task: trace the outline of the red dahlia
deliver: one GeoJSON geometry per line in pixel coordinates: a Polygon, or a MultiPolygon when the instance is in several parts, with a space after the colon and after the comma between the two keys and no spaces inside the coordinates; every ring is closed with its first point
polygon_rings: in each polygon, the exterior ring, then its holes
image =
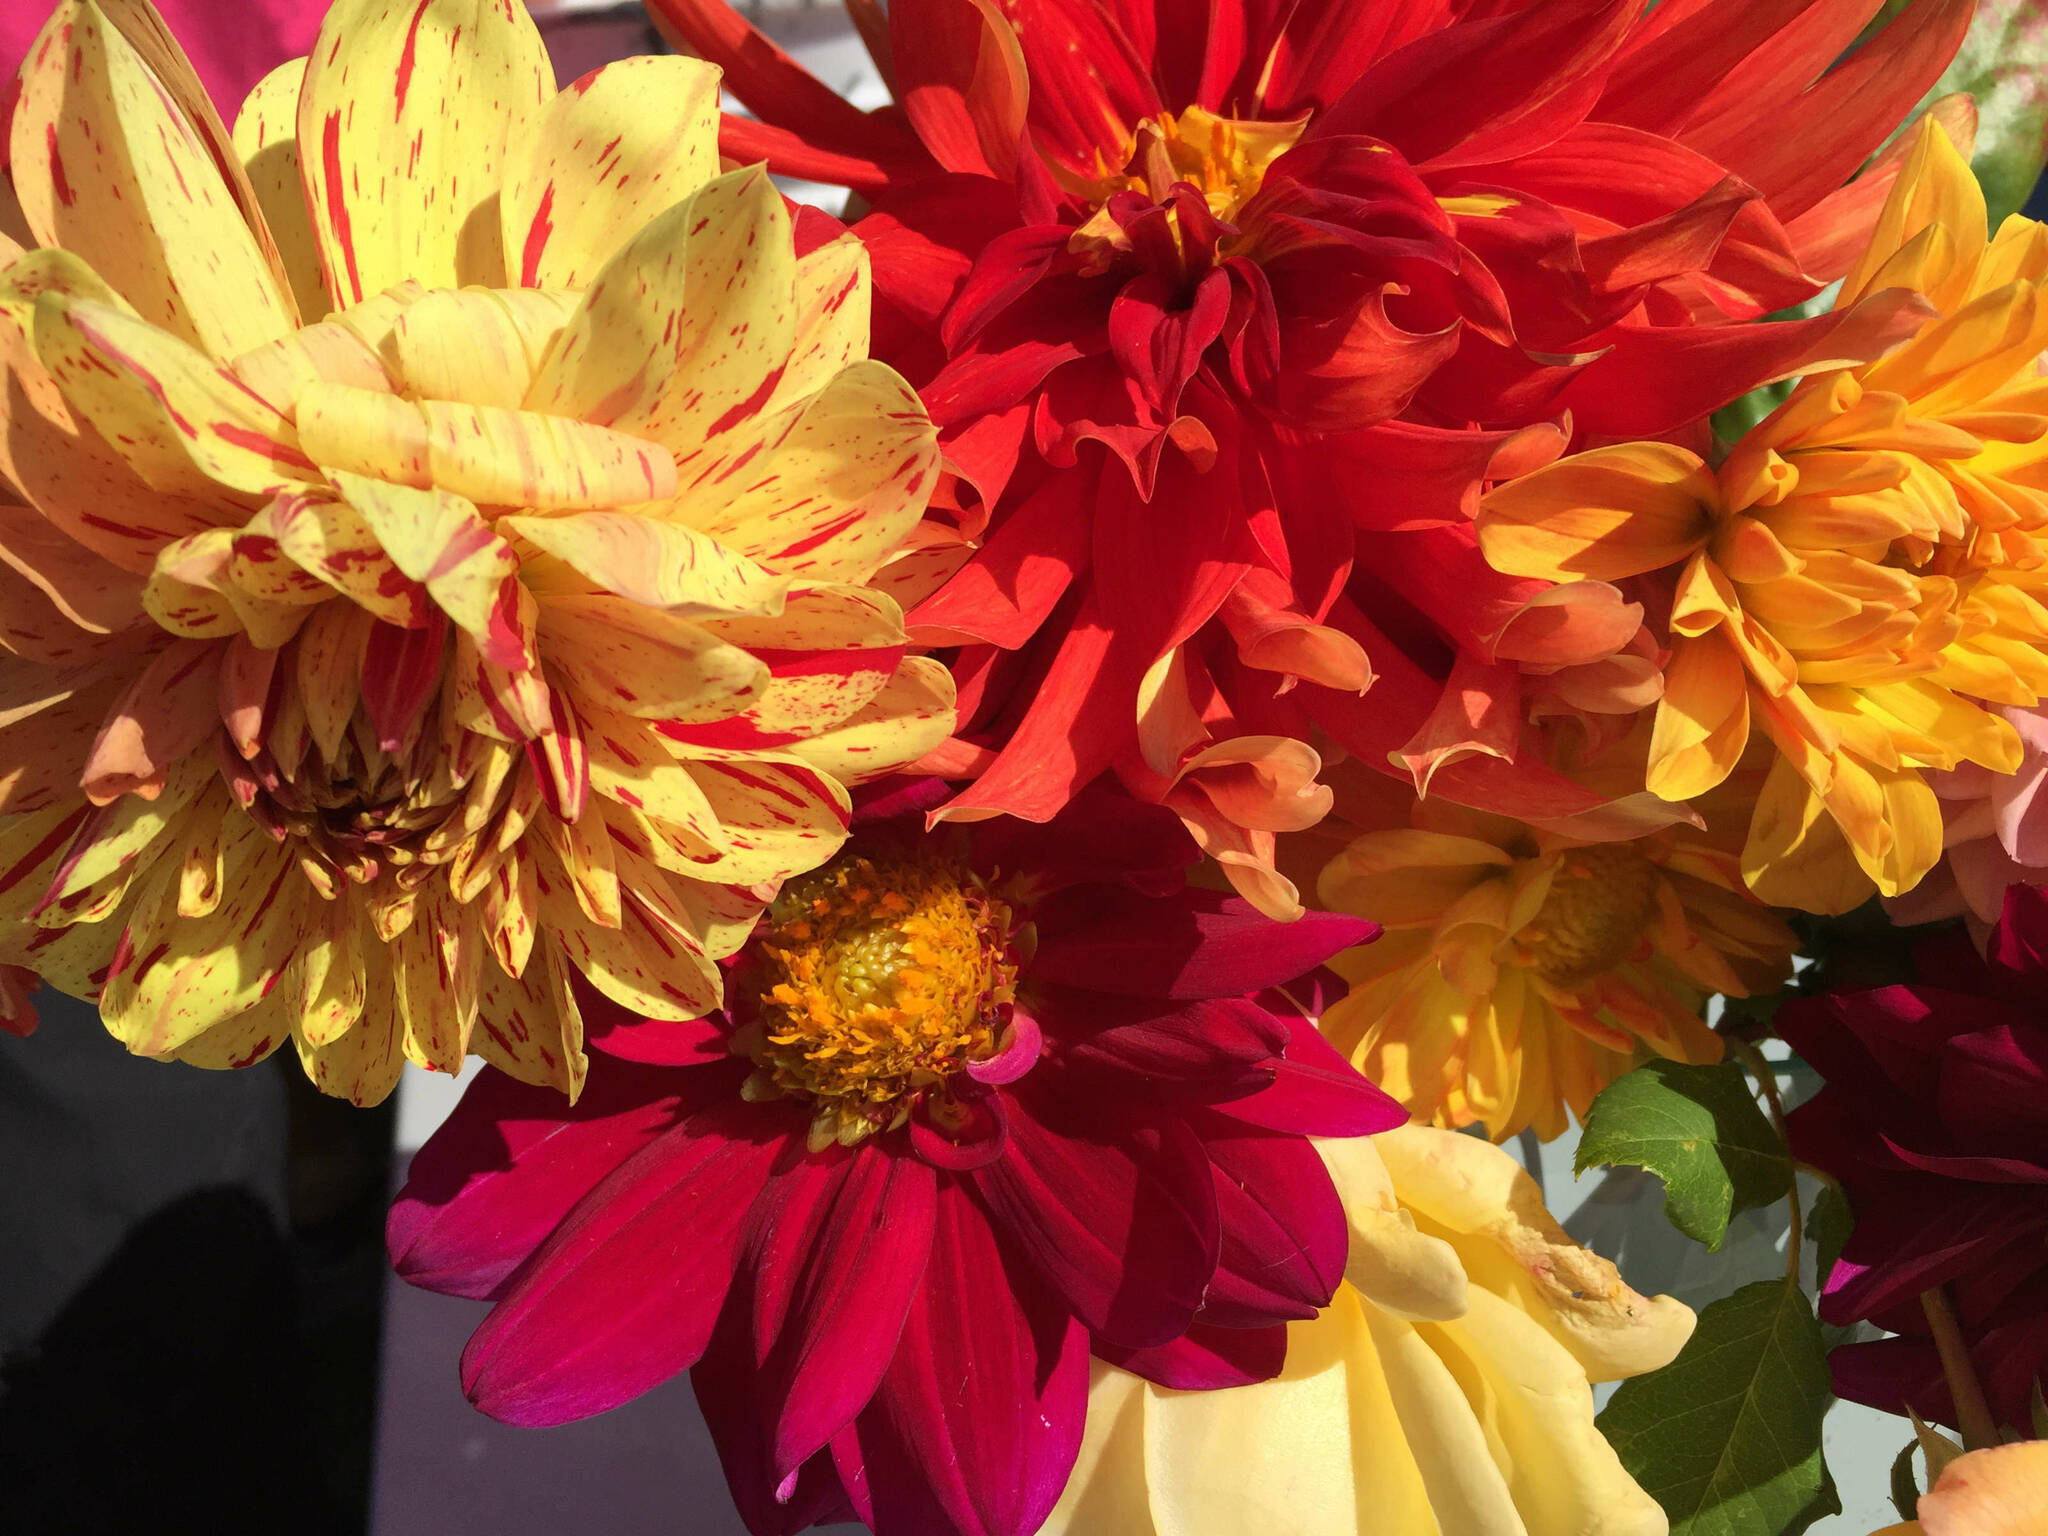
{"type": "Polygon", "coordinates": [[[1346,1259],[1345,1213],[1308,1135],[1365,1135],[1405,1117],[1320,1039],[1307,993],[1280,991],[1372,926],[1322,913],[1283,928],[1227,897],[1179,885],[1194,848],[1166,813],[1089,796],[1044,828],[1005,820],[928,838],[890,823],[862,832],[836,862],[785,887],[727,986],[732,1012],[690,1024],[620,1020],[589,1043],[615,1055],[574,1106],[493,1072],[418,1155],[389,1223],[393,1262],[416,1285],[497,1302],[464,1353],[464,1387],[481,1409],[515,1424],[552,1424],[611,1409],[688,1366],[749,1528],[766,1534],[855,1513],[879,1532],[1035,1532],[1064,1487],[1084,1426],[1090,1352],[1176,1388],[1265,1380],[1281,1368],[1288,1320],[1310,1317],[1332,1297],[1346,1259]]]}
{"type": "Polygon", "coordinates": [[[928,550],[903,573],[915,634],[959,646],[960,736],[931,766],[973,780],[946,814],[1052,815],[1077,787],[1112,767],[1135,794],[1173,806],[1246,895],[1275,916],[1298,911],[1294,889],[1273,869],[1273,839],[1326,811],[1312,726],[1378,768],[1398,764],[1445,795],[1540,822],[1599,802],[1518,749],[1516,722],[1558,707],[1620,717],[1655,699],[1658,663],[1635,606],[1606,584],[1508,581],[1479,557],[1466,513],[1481,481],[1540,464],[1574,439],[1683,433],[1752,385],[1836,359],[1871,357],[1912,319],[1901,293],[1809,321],[1762,322],[1841,275],[1896,173],[1896,156],[1857,173],[1961,42],[1969,0],[1922,0],[1852,51],[1878,0],[1291,0],[906,0],[851,7],[899,104],[863,114],[808,76],[719,0],[649,0],[658,19],[711,60],[758,119],[725,120],[726,153],[852,188],[872,211],[856,225],[875,262],[877,351],[919,385],[960,485],[927,523],[928,550]]]}

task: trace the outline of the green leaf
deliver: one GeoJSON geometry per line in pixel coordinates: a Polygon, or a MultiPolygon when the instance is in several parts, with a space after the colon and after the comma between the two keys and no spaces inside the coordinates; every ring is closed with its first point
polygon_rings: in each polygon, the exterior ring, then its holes
{"type": "Polygon", "coordinates": [[[1825,1184],[1816,1196],[1807,1219],[1807,1232],[1814,1244],[1816,1253],[1815,1274],[1817,1286],[1823,1288],[1853,1228],[1853,1221],[1845,1195],[1839,1187],[1825,1184]]]}
{"type": "Polygon", "coordinates": [[[1972,163],[1986,194],[1992,228],[2024,204],[2048,157],[2048,86],[2044,86],[2044,69],[2048,69],[2048,14],[2037,0],[1979,0],[1968,34],[1953,62],[1930,93],[1929,100],[1958,91],[1968,91],[1977,99],[1979,131],[1972,163]]]}
{"type": "Polygon", "coordinates": [[[1918,1445],[1917,1440],[1909,1440],[1895,1458],[1890,1472],[1891,1500],[1904,1522],[1916,1519],[1919,1489],[1915,1476],[1912,1459],[1918,1445]]]}
{"type": "Polygon", "coordinates": [[[1664,1212],[1675,1228],[1717,1251],[1733,1214],[1783,1198],[1791,1188],[1792,1165],[1785,1147],[1756,1105],[1742,1070],[1732,1063],[1709,1067],[1654,1060],[1617,1079],[1596,1097],[1587,1115],[1575,1162],[1576,1173],[1597,1165],[1636,1165],[1658,1175],[1665,1184],[1664,1212]]]}
{"type": "Polygon", "coordinates": [[[1830,1401],[1828,1372],[1812,1307],[1798,1287],[1775,1280],[1750,1284],[1704,1310],[1695,1333],[1675,1360],[1659,1371],[1623,1383],[1597,1421],[1627,1471],[1665,1509],[1672,1536],[1796,1536],[1823,1515],[1840,1513],[1840,1502],[1822,1456],[1820,1427],[1830,1401]]]}

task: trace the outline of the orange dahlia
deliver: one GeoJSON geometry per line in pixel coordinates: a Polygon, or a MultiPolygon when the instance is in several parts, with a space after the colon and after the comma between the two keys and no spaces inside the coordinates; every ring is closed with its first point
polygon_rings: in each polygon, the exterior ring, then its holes
{"type": "Polygon", "coordinates": [[[1489,493],[1478,515],[1479,541],[1494,567],[1526,577],[1630,581],[1668,617],[1671,660],[1649,755],[1648,788],[1673,801],[1710,791],[1735,767],[1756,727],[1778,753],[1750,824],[1742,872],[1765,899],[1827,913],[1911,889],[1941,855],[1941,816],[1924,771],[1971,763],[2001,774],[2018,767],[2022,749],[2013,725],[1986,705],[2035,705],[2048,691],[2048,559],[2048,387],[2038,363],[2048,339],[2048,228],[2015,215],[1987,239],[1985,202],[1967,164],[1938,124],[1927,122],[1838,303],[1847,305],[1877,287],[1916,291],[1934,313],[1907,343],[1869,365],[1810,376],[1714,470],[1687,449],[1663,443],[1616,444],[1563,460],[1489,493]]]}
{"type": "Polygon", "coordinates": [[[7,382],[0,469],[26,505],[1,506],[0,957],[98,1001],[107,1026],[137,1054],[238,1067],[292,1039],[317,1085],[366,1103],[389,1092],[403,1059],[452,1072],[472,1048],[520,1077],[576,1092],[584,1070],[574,977],[649,1017],[696,1018],[720,1002],[719,969],[782,879],[827,860],[846,834],[849,782],[918,757],[950,728],[952,689],[943,667],[909,656],[900,609],[866,582],[916,525],[935,472],[934,432],[908,385],[866,355],[868,270],[857,243],[803,239],[760,169],[718,173],[715,70],[693,60],[631,58],[556,92],[538,33],[516,4],[341,0],[311,54],[264,79],[228,136],[171,38],[145,4],[68,0],[25,63],[12,175],[37,246],[0,270],[0,350],[7,382]]]}
{"type": "Polygon", "coordinates": [[[1489,574],[1462,509],[1482,483],[1557,456],[1570,436],[1682,433],[1756,382],[1875,355],[1913,323],[1910,300],[1891,292],[1807,321],[1768,321],[1844,271],[1899,163],[1875,152],[1961,42],[1969,0],[1918,0],[1853,50],[1877,0],[1517,0],[1485,5],[1384,0],[911,0],[849,5],[897,102],[864,114],[809,76],[721,0],[650,0],[656,18],[715,63],[755,117],[725,119],[725,150],[855,190],[870,211],[855,228],[875,257],[879,350],[921,388],[957,477],[936,501],[906,586],[914,635],[956,649],[961,731],[928,766],[966,782],[943,816],[1049,816],[1099,773],[1176,810],[1247,895],[1278,916],[1300,911],[1274,844],[1324,813],[1323,741],[1464,801],[1540,817],[1593,802],[1502,736],[1525,682],[1635,654],[1642,613],[1590,584],[1524,617],[1550,585],[1489,574]],[[1466,701],[1490,717],[1461,734],[1466,701]]]}

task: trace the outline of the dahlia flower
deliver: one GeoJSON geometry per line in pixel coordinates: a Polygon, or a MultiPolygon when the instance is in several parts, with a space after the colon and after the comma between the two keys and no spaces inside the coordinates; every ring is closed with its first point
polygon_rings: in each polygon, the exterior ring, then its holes
{"type": "Polygon", "coordinates": [[[1516,677],[1602,661],[1630,647],[1642,617],[1603,585],[1458,580],[1478,559],[1460,506],[1484,480],[1557,455],[1567,431],[1628,435],[1679,430],[1761,380],[1875,353],[1901,333],[1898,293],[1803,323],[1760,321],[1840,275],[1897,167],[1889,157],[1844,186],[1942,69],[1968,24],[1968,0],[1921,0],[1837,66],[1871,7],[1828,0],[1766,10],[1747,0],[1647,8],[1635,0],[1419,8],[1387,0],[1270,7],[1084,0],[933,0],[851,9],[900,105],[865,115],[830,93],[719,0],[651,0],[651,7],[760,119],[726,119],[725,150],[855,190],[873,211],[856,227],[876,258],[879,350],[919,385],[958,477],[926,523],[912,633],[960,649],[961,735],[929,765],[972,782],[942,814],[1045,817],[1102,770],[1179,813],[1246,895],[1277,916],[1300,910],[1274,863],[1274,840],[1323,814],[1313,727],[1377,767],[1435,773],[1434,792],[1539,819],[1592,803],[1546,768],[1421,734],[1442,697],[1473,693],[1443,665],[1453,653],[1516,677]]]}
{"type": "Polygon", "coordinates": [[[1793,1154],[1841,1182],[1856,1225],[1821,1293],[1820,1316],[1832,1324],[1872,1320],[1898,1337],[1837,1347],[1830,1356],[1837,1396],[1955,1424],[1954,1408],[1919,1296],[1944,1286],[1995,1417],[2024,1431],[2036,1382],[2048,1377],[2048,1215],[2039,1193],[2048,1180],[2048,1095],[2043,1092],[2048,1030],[2040,1009],[2048,960],[2048,892],[2015,885],[1985,959],[1957,932],[1918,953],[1920,983],[1794,1000],[1778,1011],[1776,1029],[1826,1080],[1821,1092],[1788,1115],[1793,1154]]]}
{"type": "Polygon", "coordinates": [[[497,1302],[463,1355],[464,1388],[481,1409],[516,1424],[552,1424],[612,1408],[688,1366],[748,1528],[769,1534],[855,1513],[876,1531],[1030,1536],[1059,1498],[1083,1432],[1090,1352],[1175,1387],[1203,1387],[1269,1378],[1282,1367],[1286,1324],[1329,1302],[1344,1272],[1344,1209],[1306,1134],[1350,1136],[1398,1124],[1401,1111],[1336,1057],[1287,995],[1253,996],[1311,970],[1368,925],[1324,914],[1282,928],[1235,899],[1174,887],[1195,850],[1169,814],[1108,799],[1079,801],[1047,828],[1003,820],[926,837],[911,822],[863,829],[835,862],[786,886],[737,965],[729,1012],[688,1024],[621,1020],[593,1043],[637,1061],[606,1061],[577,1107],[499,1076],[485,1076],[415,1160],[388,1227],[394,1264],[413,1284],[497,1302]]]}
{"type": "Polygon", "coordinates": [[[1637,579],[1670,614],[1671,648],[1651,751],[1647,787],[1670,800],[1688,800],[1716,786],[1739,761],[1755,725],[1777,751],[1743,849],[1743,874],[1765,899],[1825,914],[1911,889],[1940,857],[1941,816],[1923,771],[1970,763],[2004,775],[2021,763],[2014,727],[1983,704],[2032,706],[2048,689],[2048,623],[2040,533],[2048,527],[2048,391],[2036,363],[2048,340],[2048,228],[2015,215],[1988,241],[1984,200],[1967,164],[1937,123],[1924,123],[1908,162],[1837,302],[1847,304],[1875,288],[1912,288],[1936,313],[1906,344],[1869,366],[1808,376],[1777,411],[1746,436],[1716,473],[1688,450],[1665,443],[1624,443],[1559,461],[1487,494],[1477,521],[1482,550],[1496,568],[1531,578],[1637,579]]]}
{"type": "Polygon", "coordinates": [[[1872,1536],[2032,1536],[2048,1527],[2048,1442],[2028,1441],[1974,1450],[1959,1456],[1945,1465],[1932,1488],[1920,1498],[1915,1520],[1883,1528],[1872,1536]]]}
{"type": "Polygon", "coordinates": [[[2037,813],[2033,805],[2048,774],[2048,708],[2006,706],[1996,710],[2013,726],[2021,746],[2021,765],[2011,774],[1998,774],[1969,763],[1927,775],[1942,815],[1942,860],[1913,891],[1885,902],[1886,913],[1898,924],[1924,923],[1968,914],[1975,930],[1993,925],[2001,915],[2006,887],[2014,883],[2041,883],[2048,875],[2048,802],[2037,813]]]}
{"type": "Polygon", "coordinates": [[[1582,1117],[1599,1090],[1631,1067],[1639,1043],[1668,1059],[1698,1063],[1720,1060],[1721,1039],[1700,1020],[1700,1005],[1709,994],[1766,994],[1789,978],[1796,937],[1778,916],[1747,894],[1728,840],[1680,823],[1632,838],[1586,843],[1434,798],[1409,804],[1408,825],[1364,832],[1328,862],[1317,881],[1321,903],[1334,910],[1370,914],[1388,930],[1378,941],[1332,961],[1352,990],[1323,1014],[1323,1031],[1358,1067],[1421,1118],[1451,1128],[1481,1123],[1497,1142],[1532,1126],[1546,1140],[1565,1130],[1567,1108],[1582,1117]]]}
{"type": "Polygon", "coordinates": [[[1287,1369],[1274,1381],[1212,1393],[1179,1393],[1108,1365],[1095,1366],[1086,1436],[1073,1478],[1045,1536],[1253,1536],[1280,1529],[1297,1536],[1453,1531],[1489,1536],[1598,1531],[1603,1536],[1663,1536],[1665,1515],[1625,1471],[1594,1424],[1590,1383],[1640,1374],[1669,1362],[1692,1332],[1692,1313],[1670,1297],[1647,1299],[1625,1286],[1611,1264],[1573,1243],[1543,1207],[1540,1190],[1506,1153],[1468,1136],[1414,1125],[1324,1149],[1351,1219],[1347,1282],[1317,1318],[1290,1324],[1287,1369]]]}
{"type": "Polygon", "coordinates": [[[865,583],[916,523],[935,472],[934,431],[905,382],[866,357],[866,259],[848,239],[800,249],[782,200],[759,169],[717,174],[714,70],[696,60],[627,59],[556,95],[539,37],[520,8],[455,0],[344,0],[329,12],[312,57],[273,72],[243,106],[232,145],[183,59],[146,7],[70,0],[32,51],[12,135],[14,182],[39,243],[0,272],[0,351],[8,377],[0,469],[27,505],[1,505],[0,955],[98,1003],[109,1028],[138,1054],[239,1067],[292,1040],[319,1087],[367,1103],[388,1092],[404,1059],[452,1071],[472,1048],[519,1076],[575,1092],[585,1068],[572,977],[649,1016],[695,1018],[719,1003],[718,959],[736,949],[776,882],[828,859],[846,835],[849,782],[920,756],[950,728],[952,684],[937,663],[907,657],[900,609],[865,583]]]}

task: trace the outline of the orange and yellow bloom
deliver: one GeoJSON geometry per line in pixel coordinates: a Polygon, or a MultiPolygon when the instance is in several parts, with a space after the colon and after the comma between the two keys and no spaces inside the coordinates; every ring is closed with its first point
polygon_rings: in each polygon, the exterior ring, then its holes
{"type": "Polygon", "coordinates": [[[123,9],[69,0],[25,64],[12,171],[37,246],[0,271],[0,339],[8,383],[0,469],[25,505],[0,506],[8,586],[0,675],[0,956],[98,1001],[109,1028],[137,1053],[233,1067],[293,1040],[316,1084],[365,1102],[387,1093],[403,1059],[452,1071],[473,1048],[521,1077],[576,1091],[584,1068],[573,977],[648,1017],[694,1018],[719,1004],[719,970],[779,881],[828,859],[846,834],[849,783],[916,759],[951,729],[952,686],[942,666],[910,655],[898,605],[868,584],[917,523],[936,472],[935,434],[907,384],[867,356],[868,273],[857,243],[803,238],[760,169],[719,173],[715,70],[697,61],[641,57],[605,67],[558,95],[537,32],[518,5],[342,0],[311,54],[261,82],[228,137],[173,43],[123,9]]]}
{"type": "Polygon", "coordinates": [[[1384,936],[1331,962],[1352,989],[1322,1015],[1324,1031],[1365,1073],[1422,1118],[1452,1129],[1479,1123],[1498,1141],[1532,1126],[1546,1140],[1564,1131],[1566,1108],[1583,1117],[1595,1094],[1631,1066],[1639,1043],[1669,1059],[1700,1063],[1720,1060],[1721,1041],[1699,1016],[1707,995],[1765,993],[1788,979],[1795,935],[1743,889],[1734,852],[1700,829],[1677,823],[1633,839],[1586,844],[1503,817],[1431,800],[1413,804],[1410,827],[1365,832],[1327,864],[1318,884],[1324,906],[1375,918],[1384,936]]]}
{"type": "Polygon", "coordinates": [[[1839,304],[1888,288],[1919,294],[1931,316],[1912,339],[1869,365],[1811,376],[1714,471],[1690,451],[1663,443],[1627,443],[1570,457],[1491,492],[1479,511],[1479,541],[1494,567],[1525,576],[1642,582],[1653,603],[1668,610],[1671,657],[1650,750],[1648,788],[1674,802],[1695,799],[1726,779],[1756,731],[1777,750],[1750,823],[1742,873],[1765,899],[1827,913],[1911,889],[1940,857],[1942,819],[1924,771],[1967,763],[2008,774],[2021,762],[2013,726],[1985,705],[2034,705],[2048,690],[2048,614],[2041,533],[2048,528],[2048,384],[2037,363],[2048,342],[2048,228],[2017,216],[1987,238],[1984,198],[1961,155],[1932,121],[1925,123],[1839,304]]]}

